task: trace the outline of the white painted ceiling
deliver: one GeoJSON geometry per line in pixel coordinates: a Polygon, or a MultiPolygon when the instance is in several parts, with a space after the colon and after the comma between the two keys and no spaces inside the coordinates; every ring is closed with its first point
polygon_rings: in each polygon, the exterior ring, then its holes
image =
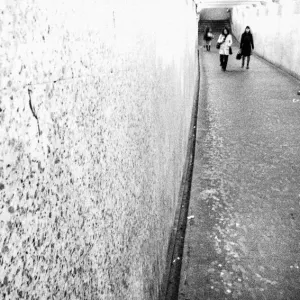
{"type": "Polygon", "coordinates": [[[234,6],[241,5],[264,5],[269,2],[279,2],[279,0],[194,0],[196,4],[202,8],[214,8],[223,7],[230,8],[234,6]]]}

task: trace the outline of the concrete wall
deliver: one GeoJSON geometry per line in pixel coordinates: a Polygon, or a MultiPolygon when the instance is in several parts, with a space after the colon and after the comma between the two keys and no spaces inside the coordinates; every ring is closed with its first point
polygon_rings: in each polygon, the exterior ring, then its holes
{"type": "Polygon", "coordinates": [[[261,56],[289,72],[300,79],[300,42],[300,29],[299,25],[300,15],[300,2],[291,0],[287,0],[281,4],[271,3],[265,6],[261,6],[249,8],[239,7],[234,8],[232,12],[232,30],[236,37],[240,40],[241,35],[248,24],[251,28],[253,33],[255,46],[255,51],[261,56]]]}
{"type": "Polygon", "coordinates": [[[204,8],[206,9],[201,9],[200,14],[200,19],[203,20],[224,20],[229,18],[230,16],[229,12],[227,12],[227,8],[204,8]]]}
{"type": "Polygon", "coordinates": [[[197,31],[195,9],[192,1],[178,0],[133,0],[125,1],[95,0],[50,1],[40,0],[9,0],[1,3],[0,38],[1,49],[0,120],[0,299],[101,299],[105,300],[130,299],[142,300],[157,299],[165,267],[168,241],[172,228],[186,151],[196,72],[195,50],[197,31]]]}

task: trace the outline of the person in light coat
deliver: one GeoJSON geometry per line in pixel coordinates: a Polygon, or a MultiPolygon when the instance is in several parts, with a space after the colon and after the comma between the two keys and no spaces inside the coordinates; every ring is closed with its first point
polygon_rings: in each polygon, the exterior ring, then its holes
{"type": "Polygon", "coordinates": [[[232,43],[232,37],[230,33],[229,34],[229,29],[226,27],[225,27],[219,37],[217,42],[221,44],[220,47],[219,51],[220,57],[220,66],[222,67],[223,71],[225,71],[227,66],[229,53],[229,48],[231,47],[232,43]]]}

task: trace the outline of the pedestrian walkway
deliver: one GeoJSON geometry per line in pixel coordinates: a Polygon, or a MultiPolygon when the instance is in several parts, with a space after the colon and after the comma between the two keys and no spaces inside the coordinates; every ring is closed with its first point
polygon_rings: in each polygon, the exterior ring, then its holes
{"type": "Polygon", "coordinates": [[[179,300],[189,300],[258,299],[277,300],[300,299],[300,97],[296,95],[300,86],[300,82],[259,58],[252,56],[249,70],[240,68],[241,62],[235,59],[238,48],[233,46],[234,55],[230,56],[226,73],[220,69],[218,52],[214,43],[210,53],[200,47],[201,67],[200,100],[198,118],[196,148],[190,205],[180,283],[179,300]]]}

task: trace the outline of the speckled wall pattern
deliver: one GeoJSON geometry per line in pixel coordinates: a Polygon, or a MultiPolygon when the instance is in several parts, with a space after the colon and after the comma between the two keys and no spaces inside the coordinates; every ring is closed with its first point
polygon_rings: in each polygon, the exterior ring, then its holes
{"type": "Polygon", "coordinates": [[[0,299],[100,299],[107,300],[128,299],[145,300],[156,299],[163,275],[168,241],[174,217],[186,150],[195,82],[195,49],[197,29],[195,11],[192,1],[176,0],[134,0],[126,1],[94,0],[53,1],[37,0],[8,0],[0,5],[0,54],[1,58],[0,99],[0,299]]]}

